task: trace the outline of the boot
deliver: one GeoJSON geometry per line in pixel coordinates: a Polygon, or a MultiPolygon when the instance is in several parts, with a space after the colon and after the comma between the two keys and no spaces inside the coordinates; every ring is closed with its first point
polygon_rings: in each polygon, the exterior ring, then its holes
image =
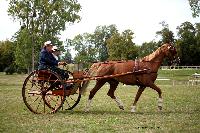
{"type": "Polygon", "coordinates": [[[66,84],[68,83],[64,84],[65,89],[68,90],[72,89],[73,85],[74,84],[66,84]]]}

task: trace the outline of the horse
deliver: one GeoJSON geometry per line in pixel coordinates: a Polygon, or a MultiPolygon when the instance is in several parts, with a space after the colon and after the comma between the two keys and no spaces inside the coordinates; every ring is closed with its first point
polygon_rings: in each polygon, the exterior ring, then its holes
{"type": "MultiPolygon", "coordinates": [[[[158,110],[162,111],[162,104],[163,102],[162,97],[162,93],[161,89],[157,86],[154,83],[157,77],[157,74],[160,67],[164,59],[167,58],[171,61],[173,61],[176,57],[177,52],[176,51],[175,47],[171,44],[169,43],[165,43],[167,44],[164,44],[152,53],[140,59],[136,60],[118,61],[114,61],[98,62],[93,64],[90,68],[87,74],[87,76],[107,77],[109,78],[101,78],[96,80],[96,83],[94,87],[90,92],[87,104],[86,105],[85,110],[87,113],[90,109],[92,99],[96,93],[106,82],[110,84],[110,88],[107,94],[109,96],[115,101],[120,109],[124,110],[124,107],[122,102],[118,96],[117,98],[114,94],[115,90],[116,90],[119,83],[120,82],[127,85],[137,85],[139,88],[137,92],[133,103],[131,107],[131,112],[136,112],[136,105],[142,93],[145,89],[146,87],[150,87],[158,93],[158,110]],[[121,76],[117,76],[109,77],[109,75],[118,75],[116,74],[121,74],[121,76]]],[[[87,87],[88,87],[89,81],[88,81],[83,84],[82,92],[85,92],[87,87]]]]}

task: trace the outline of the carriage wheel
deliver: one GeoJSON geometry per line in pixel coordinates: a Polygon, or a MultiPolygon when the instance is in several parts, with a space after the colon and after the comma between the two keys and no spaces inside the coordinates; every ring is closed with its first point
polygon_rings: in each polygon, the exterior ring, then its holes
{"type": "Polygon", "coordinates": [[[62,106],[65,100],[66,91],[65,93],[64,89],[65,91],[64,85],[60,77],[55,73],[51,71],[47,70],[37,70],[35,71],[34,71],[25,79],[22,90],[22,94],[23,100],[28,109],[34,113],[40,114],[43,113],[54,113],[59,110],[62,106]]]}
{"type": "MultiPolygon", "coordinates": [[[[72,90],[71,88],[69,95],[67,92],[66,95],[65,101],[63,105],[63,109],[67,110],[71,110],[75,107],[76,107],[79,102],[80,102],[81,96],[80,92],[79,91],[81,87],[81,83],[74,83],[73,86],[72,90]]],[[[68,73],[70,77],[71,78],[72,78],[72,74],[73,73],[69,72],[68,73]]]]}
{"type": "Polygon", "coordinates": [[[63,108],[66,110],[72,110],[75,106],[76,108],[76,106],[79,102],[81,98],[81,94],[72,94],[74,95],[66,96],[65,103],[63,104],[63,108]]]}

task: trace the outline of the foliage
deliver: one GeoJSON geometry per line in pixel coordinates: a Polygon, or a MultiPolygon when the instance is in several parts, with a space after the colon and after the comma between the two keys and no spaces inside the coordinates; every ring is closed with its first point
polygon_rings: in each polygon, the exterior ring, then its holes
{"type": "Polygon", "coordinates": [[[14,53],[15,55],[15,61],[16,65],[18,65],[21,69],[25,69],[29,70],[31,67],[31,56],[32,56],[31,54],[32,50],[30,46],[31,46],[31,39],[28,33],[27,34],[28,30],[26,29],[24,29],[15,34],[16,41],[14,42],[16,47],[16,49],[14,53]]]}
{"type": "MultiPolygon", "coordinates": [[[[62,43],[59,39],[60,31],[61,31],[65,30],[67,22],[68,23],[73,23],[80,20],[80,16],[78,14],[81,8],[80,4],[75,0],[50,0],[52,1],[46,0],[10,0],[9,5],[8,13],[16,20],[20,21],[22,27],[21,28],[18,32],[16,37],[15,38],[16,43],[20,44],[22,40],[17,40],[20,38],[24,38],[22,44],[18,45],[18,49],[22,49],[25,47],[29,46],[29,48],[24,50],[30,51],[31,57],[31,59],[29,55],[27,58],[28,61],[24,62],[25,61],[19,62],[20,60],[21,59],[17,59],[19,64],[23,64],[28,67],[30,62],[37,62],[38,56],[40,49],[45,41],[50,40],[56,45],[63,48],[62,43]]],[[[20,55],[21,51],[17,49],[16,55],[20,55]]]]}
{"type": "MultiPolygon", "coordinates": [[[[199,41],[200,35],[200,24],[198,23],[197,22],[194,26],[193,24],[189,22],[185,22],[181,24],[181,25],[177,27],[178,33],[178,37],[176,41],[174,38],[173,32],[169,30],[168,26],[169,25],[164,22],[159,23],[162,24],[163,27],[161,31],[156,32],[157,35],[161,36],[161,37],[160,41],[156,42],[153,41],[144,43],[142,45],[140,48],[140,57],[142,57],[151,53],[161,45],[161,44],[170,42],[175,45],[176,49],[177,49],[178,55],[180,59],[180,64],[178,65],[200,65],[199,59],[200,51],[200,39],[199,41]]],[[[165,60],[163,64],[166,65],[167,62],[165,60]]]]}
{"type": "Polygon", "coordinates": [[[107,45],[107,39],[111,38],[111,36],[118,32],[116,25],[111,25],[107,26],[103,25],[105,26],[97,26],[94,32],[91,36],[91,42],[94,44],[97,51],[97,56],[98,54],[97,59],[99,61],[106,61],[108,59],[109,55],[107,45]]]}
{"type": "Polygon", "coordinates": [[[85,34],[75,36],[73,40],[68,40],[68,46],[74,46],[74,50],[77,51],[77,54],[76,54],[74,59],[75,63],[82,63],[86,65],[83,67],[86,67],[88,66],[88,63],[93,62],[96,60],[96,50],[94,44],[92,44],[90,40],[91,40],[91,35],[88,33],[83,33],[85,34]]]}
{"type": "Polygon", "coordinates": [[[65,52],[63,57],[62,58],[63,61],[68,63],[72,63],[72,56],[69,49],[67,49],[66,52],[65,52]]]}
{"type": "Polygon", "coordinates": [[[121,33],[118,33],[117,27],[114,25],[110,25],[108,26],[97,26],[94,32],[95,33],[85,33],[81,35],[80,34],[76,36],[72,40],[68,39],[67,42],[67,47],[73,46],[76,53],[74,60],[78,63],[79,62],[86,64],[97,61],[105,61],[109,58],[111,60],[129,59],[133,59],[138,56],[138,48],[132,41],[134,33],[130,30],[126,30],[120,34],[121,33]]]}
{"type": "Polygon", "coordinates": [[[7,75],[12,75],[15,71],[16,73],[16,68],[14,64],[11,64],[11,65],[5,68],[4,71],[7,75]]]}
{"type": "Polygon", "coordinates": [[[200,0],[187,0],[189,1],[189,5],[190,5],[192,11],[192,15],[194,18],[199,17],[200,11],[200,0]]]}
{"type": "Polygon", "coordinates": [[[108,39],[107,40],[107,45],[109,57],[110,60],[122,60],[135,59],[138,55],[137,51],[137,47],[135,45],[132,40],[133,38],[134,33],[130,30],[125,30],[125,31],[121,33],[123,34],[117,33],[116,33],[113,35],[108,39]]]}
{"type": "Polygon", "coordinates": [[[34,33],[43,37],[43,42],[47,40],[52,37],[55,37],[61,33],[59,32],[65,30],[65,28],[66,22],[70,22],[74,23],[75,21],[80,20],[80,16],[76,14],[79,12],[80,8],[80,4],[78,4],[76,0],[62,0],[58,1],[52,0],[54,1],[44,0],[31,0],[27,1],[21,0],[10,0],[8,12],[14,19],[18,19],[22,24],[24,26],[28,29],[34,28],[33,34],[34,33]],[[32,23],[36,27],[31,27],[33,26],[32,23]]]}
{"type": "MultiPolygon", "coordinates": [[[[196,35],[195,33],[196,46],[195,51],[198,51],[196,52],[199,56],[200,54],[200,23],[196,23],[195,25],[196,35]]],[[[196,57],[199,58],[199,57],[200,56],[196,57]]]]}
{"type": "Polygon", "coordinates": [[[155,42],[156,41],[150,41],[152,42],[147,42],[143,43],[140,47],[139,45],[139,53],[138,51],[139,55],[140,59],[142,57],[144,57],[150,54],[154,51],[159,47],[158,45],[160,44],[155,42]]]}
{"type": "MultiPolygon", "coordinates": [[[[133,41],[133,37],[134,33],[130,30],[126,30],[120,34],[115,25],[105,26],[98,26],[94,33],[87,33],[80,35],[76,36],[73,40],[68,42],[69,46],[74,46],[77,53],[75,58],[76,62],[80,62],[87,63],[95,61],[103,61],[106,59],[113,60],[134,59],[137,57],[143,57],[151,53],[164,43],[170,43],[174,44],[177,50],[178,54],[180,58],[180,65],[200,65],[199,61],[200,49],[200,26],[199,22],[194,25],[189,22],[185,22],[181,24],[181,25],[177,27],[178,33],[177,39],[175,39],[174,34],[169,28],[168,24],[164,21],[160,23],[163,28],[159,31],[156,32],[157,36],[160,36],[160,40],[156,42],[157,41],[152,41],[143,43],[142,46],[137,46],[133,41]],[[91,49],[90,52],[87,50],[91,49]],[[108,57],[109,54],[109,59],[108,57]]],[[[162,64],[167,65],[167,60],[162,64]]]]}
{"type": "Polygon", "coordinates": [[[0,44],[0,71],[3,71],[5,69],[11,68],[15,62],[14,63],[15,58],[14,60],[14,54],[15,48],[14,43],[11,43],[13,42],[6,40],[8,41],[1,41],[0,44]]]}
{"type": "MultiPolygon", "coordinates": [[[[177,43],[178,53],[179,55],[181,60],[180,61],[181,65],[200,65],[199,58],[200,51],[199,48],[199,44],[197,44],[197,41],[198,37],[195,37],[199,35],[199,33],[197,34],[195,27],[189,22],[185,22],[181,24],[181,25],[177,27],[178,31],[179,40],[178,38],[177,43]]],[[[198,25],[197,23],[197,27],[198,29],[198,25]]]]}
{"type": "MultiPolygon", "coordinates": [[[[75,61],[85,63],[96,61],[104,61],[108,59],[133,59],[137,57],[142,57],[150,53],[163,43],[170,42],[175,43],[177,48],[178,54],[181,59],[181,65],[198,65],[200,64],[198,59],[200,54],[200,29],[199,23],[195,25],[186,22],[177,28],[178,30],[178,37],[177,42],[174,38],[174,34],[169,28],[168,24],[164,21],[160,23],[162,25],[162,29],[156,32],[156,35],[161,37],[158,43],[153,41],[149,42],[145,42],[142,46],[136,46],[132,40],[134,34],[132,34],[130,30],[126,30],[122,33],[119,33],[116,25],[102,26],[97,26],[94,32],[90,34],[84,33],[88,35],[78,35],[74,39],[70,40],[68,45],[76,46],[75,50],[76,54],[75,61]]],[[[25,69],[29,70],[32,63],[37,64],[38,60],[39,52],[42,46],[45,41],[50,40],[62,50],[65,48],[62,45],[63,42],[59,40],[60,31],[62,31],[66,29],[67,24],[72,23],[79,22],[81,18],[78,13],[81,9],[81,5],[75,0],[9,0],[9,5],[8,14],[14,18],[12,19],[19,21],[22,27],[15,33],[13,40],[16,48],[12,61],[15,57],[15,62],[17,66],[21,66],[18,68],[23,70],[25,69]]],[[[200,0],[188,0],[194,17],[199,17],[200,11],[200,0]]],[[[68,49],[63,58],[71,61],[71,55],[68,49]]],[[[7,62],[0,66],[1,72],[5,67],[7,62]]],[[[0,57],[1,60],[4,57],[0,57]]]]}
{"type": "Polygon", "coordinates": [[[174,41],[175,41],[173,32],[169,30],[169,28],[168,23],[167,25],[165,21],[163,21],[159,24],[161,24],[163,28],[161,29],[163,30],[159,31],[156,32],[157,36],[161,36],[161,40],[159,41],[160,45],[166,43],[174,43],[174,41]]]}

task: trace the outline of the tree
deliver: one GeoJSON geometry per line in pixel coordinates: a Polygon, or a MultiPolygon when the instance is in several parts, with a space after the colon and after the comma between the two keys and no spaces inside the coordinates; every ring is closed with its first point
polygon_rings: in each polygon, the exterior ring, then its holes
{"type": "Polygon", "coordinates": [[[161,24],[163,28],[161,29],[163,30],[159,31],[156,32],[157,36],[161,36],[161,40],[159,41],[160,45],[163,43],[174,43],[174,41],[175,41],[173,32],[169,30],[169,28],[168,23],[167,25],[165,21],[163,21],[159,24],[161,24]]]}
{"type": "Polygon", "coordinates": [[[15,65],[14,59],[14,55],[15,47],[13,43],[13,42],[6,40],[8,41],[4,41],[0,42],[0,71],[4,71],[6,68],[8,72],[10,69],[13,73],[14,71],[14,63],[15,65]]]}
{"type": "Polygon", "coordinates": [[[196,31],[196,35],[194,36],[196,36],[197,46],[198,51],[200,51],[200,23],[196,23],[195,27],[196,31]]]}
{"type": "Polygon", "coordinates": [[[137,57],[138,55],[136,47],[132,40],[133,38],[134,33],[130,30],[125,30],[125,31],[121,33],[123,34],[117,33],[116,33],[113,35],[108,39],[107,40],[107,45],[109,57],[110,60],[124,60],[133,59],[137,57]]]}
{"type": "Polygon", "coordinates": [[[67,49],[66,52],[65,51],[63,58],[62,56],[62,60],[63,60],[68,63],[72,63],[72,56],[69,49],[67,49]]]}
{"type": "Polygon", "coordinates": [[[187,0],[189,1],[189,5],[190,5],[192,11],[192,15],[194,18],[199,17],[200,11],[200,0],[187,0]]]}
{"type": "Polygon", "coordinates": [[[140,59],[142,57],[144,57],[150,54],[156,50],[159,46],[158,44],[160,44],[155,42],[156,41],[152,41],[150,42],[144,42],[139,48],[139,55],[140,59]]]}
{"type": "Polygon", "coordinates": [[[89,63],[96,61],[96,52],[95,45],[91,43],[91,35],[88,33],[84,33],[84,34],[75,36],[73,40],[68,40],[68,47],[70,46],[74,46],[74,51],[75,49],[76,53],[74,60],[77,63],[82,63],[85,65],[82,67],[88,67],[89,63]]]}
{"type": "Polygon", "coordinates": [[[180,64],[183,65],[195,65],[199,64],[199,55],[196,54],[198,53],[197,50],[198,46],[197,45],[196,36],[195,38],[196,32],[195,27],[189,22],[184,22],[179,26],[177,27],[178,31],[178,35],[179,39],[178,38],[176,45],[177,43],[178,52],[180,59],[180,64]]]}
{"type": "Polygon", "coordinates": [[[32,50],[30,46],[31,46],[31,38],[28,33],[28,31],[25,27],[25,29],[21,30],[14,35],[16,36],[14,36],[16,40],[14,43],[16,47],[14,54],[15,58],[15,62],[17,66],[19,66],[20,69],[25,69],[29,72],[28,73],[30,72],[31,64],[32,62],[31,61],[32,53],[31,55],[32,50]]]}
{"type": "Polygon", "coordinates": [[[85,64],[90,63],[96,61],[106,61],[108,58],[107,42],[106,40],[110,38],[113,34],[117,32],[117,29],[115,25],[111,25],[107,26],[97,26],[94,32],[95,33],[83,33],[85,34],[75,36],[74,39],[70,40],[69,38],[67,41],[67,47],[73,46],[76,53],[77,53],[74,60],[77,62],[85,62],[85,64]]]}
{"type": "MultiPolygon", "coordinates": [[[[26,36],[30,36],[31,40],[26,40],[26,42],[32,42],[28,45],[31,49],[32,57],[31,61],[33,65],[34,64],[35,56],[39,56],[37,55],[39,54],[34,51],[40,51],[40,49],[44,42],[48,40],[52,40],[55,45],[59,46],[63,44],[59,40],[58,34],[59,36],[61,31],[65,30],[67,22],[72,23],[73,23],[80,20],[80,15],[79,17],[78,13],[81,7],[80,4],[78,4],[77,0],[45,0],[10,0],[9,5],[8,13],[15,19],[19,21],[20,21],[22,27],[19,32],[22,30],[26,29],[27,32],[23,33],[22,35],[26,36]],[[28,35],[23,35],[26,34],[28,35]]],[[[22,43],[22,48],[24,47],[22,43]]],[[[33,70],[33,66],[32,64],[32,68],[33,70]]],[[[16,42],[18,41],[17,39],[16,42]]]]}
{"type": "Polygon", "coordinates": [[[195,35],[196,45],[195,49],[196,53],[196,60],[195,58],[196,63],[194,64],[200,65],[200,60],[199,62],[200,56],[200,23],[196,23],[195,26],[196,34],[195,35]]]}
{"type": "Polygon", "coordinates": [[[108,39],[114,34],[118,32],[116,25],[111,25],[107,26],[103,25],[105,26],[97,26],[94,32],[91,36],[91,43],[93,43],[94,44],[97,51],[97,60],[102,61],[106,61],[108,58],[107,40],[108,39]]]}

